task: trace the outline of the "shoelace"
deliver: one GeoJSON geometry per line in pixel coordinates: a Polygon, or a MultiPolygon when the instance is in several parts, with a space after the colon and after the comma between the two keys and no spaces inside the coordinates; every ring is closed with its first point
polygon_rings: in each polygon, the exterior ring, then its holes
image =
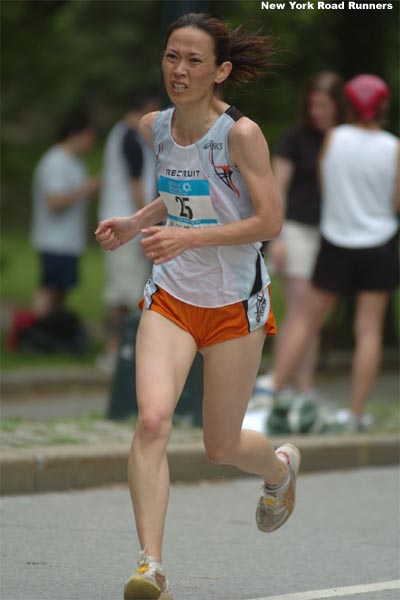
{"type": "Polygon", "coordinates": [[[265,501],[265,505],[271,507],[269,508],[274,508],[276,505],[276,501],[278,497],[281,492],[280,489],[274,490],[267,490],[264,485],[261,488],[262,495],[265,501]]]}

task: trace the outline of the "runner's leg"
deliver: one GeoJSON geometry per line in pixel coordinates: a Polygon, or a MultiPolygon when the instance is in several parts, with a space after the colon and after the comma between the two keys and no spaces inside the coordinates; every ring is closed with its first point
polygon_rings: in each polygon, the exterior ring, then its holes
{"type": "Polygon", "coordinates": [[[247,472],[259,475],[264,481],[273,484],[279,483],[285,478],[287,469],[284,463],[276,457],[273,447],[267,438],[259,433],[242,429],[243,419],[259,367],[265,335],[262,328],[244,336],[201,349],[204,356],[204,390],[203,411],[204,441],[206,450],[211,461],[233,465],[247,472]]]}
{"type": "Polygon", "coordinates": [[[166,450],[172,427],[172,420],[175,407],[179,398],[196,352],[196,344],[191,335],[158,313],[144,309],[137,335],[136,358],[136,376],[137,396],[139,413],[129,459],[128,476],[138,535],[142,549],[147,545],[147,554],[154,557],[157,561],[162,562],[162,541],[169,494],[169,475],[166,450]]]}

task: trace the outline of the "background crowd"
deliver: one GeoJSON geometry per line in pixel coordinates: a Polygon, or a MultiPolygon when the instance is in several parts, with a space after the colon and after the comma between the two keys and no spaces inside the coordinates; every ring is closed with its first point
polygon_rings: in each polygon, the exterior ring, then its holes
{"type": "MultiPolygon", "coordinates": [[[[349,111],[343,84],[358,74],[371,73],[383,79],[390,89],[390,101],[373,122],[396,135],[398,131],[398,87],[395,58],[398,41],[396,25],[397,4],[391,14],[380,11],[356,11],[337,13],[260,11],[258,2],[152,2],[5,2],[3,7],[5,96],[3,107],[3,142],[5,150],[2,169],[4,246],[2,267],[5,283],[13,267],[15,240],[31,238],[23,251],[32,253],[16,276],[19,283],[3,287],[3,299],[25,309],[14,315],[13,331],[8,336],[9,347],[15,350],[22,341],[32,349],[84,354],[91,342],[86,338],[93,311],[98,311],[101,345],[96,351],[100,367],[113,371],[125,316],[137,307],[150,266],[135,241],[114,253],[101,254],[101,274],[94,287],[82,264],[90,253],[100,254],[92,236],[97,219],[130,214],[155,198],[154,156],[137,132],[139,116],[166,104],[159,73],[160,30],[181,10],[211,11],[238,26],[243,21],[271,31],[279,40],[271,76],[260,86],[232,95],[243,111],[260,123],[271,148],[273,170],[285,205],[286,219],[282,235],[266,247],[266,259],[282,289],[282,309],[277,311],[280,329],[271,358],[270,389],[277,386],[273,373],[283,364],[292,332],[301,318],[320,245],[320,218],[324,197],[318,176],[319,160],[326,133],[336,126],[357,120],[349,111]],[[92,290],[98,309],[78,295],[86,285],[92,290]],[[357,45],[353,45],[354,27],[363,32],[357,45]],[[374,49],[369,45],[369,30],[374,32],[374,49]],[[17,297],[11,288],[25,290],[17,297]],[[35,291],[25,284],[32,280],[35,291]]],[[[312,396],[314,376],[328,332],[330,347],[348,345],[354,306],[354,290],[346,290],[339,320],[334,318],[323,330],[308,327],[307,345],[285,383],[312,396]]],[[[387,345],[397,344],[395,297],[388,294],[382,306],[370,308],[370,313],[379,317],[376,329],[387,345]]],[[[376,373],[381,353],[376,350],[372,372],[376,373]]],[[[359,400],[356,410],[361,417],[365,400],[359,400]]],[[[395,238],[391,230],[379,244],[395,238]]],[[[394,280],[386,290],[391,293],[396,287],[394,280]]]]}

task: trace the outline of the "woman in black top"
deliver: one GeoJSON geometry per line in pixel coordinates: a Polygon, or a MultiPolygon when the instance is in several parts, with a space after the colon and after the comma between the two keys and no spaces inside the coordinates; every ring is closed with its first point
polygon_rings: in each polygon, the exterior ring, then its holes
{"type": "MultiPolygon", "coordinates": [[[[342,92],[343,82],[341,77],[333,72],[323,71],[312,77],[307,86],[300,117],[299,124],[289,128],[278,142],[272,164],[273,169],[285,206],[285,224],[281,236],[268,244],[269,264],[274,266],[276,273],[282,278],[286,309],[285,317],[279,332],[274,350],[274,362],[278,361],[280,353],[285,351],[287,334],[297,319],[312,273],[319,244],[320,193],[318,184],[317,169],[318,158],[325,133],[343,120],[345,105],[342,92]]],[[[298,393],[311,391],[317,352],[318,339],[311,340],[302,362],[291,382],[298,393]]]]}

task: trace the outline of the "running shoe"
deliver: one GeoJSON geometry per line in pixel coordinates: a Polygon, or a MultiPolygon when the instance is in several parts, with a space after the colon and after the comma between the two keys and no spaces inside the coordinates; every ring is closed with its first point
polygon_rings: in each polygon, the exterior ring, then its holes
{"type": "Polygon", "coordinates": [[[256,520],[259,531],[270,533],[281,527],[288,519],[292,513],[295,505],[295,498],[296,480],[299,470],[301,459],[299,450],[292,444],[287,443],[276,449],[276,455],[287,463],[289,469],[287,478],[281,486],[277,487],[269,487],[264,483],[261,489],[262,494],[257,505],[256,516],[256,520]]]}
{"type": "Polygon", "coordinates": [[[138,562],[138,568],[136,573],[129,578],[124,587],[124,600],[173,600],[165,574],[161,564],[157,562],[154,558],[146,554],[146,548],[140,552],[138,562]]]}

